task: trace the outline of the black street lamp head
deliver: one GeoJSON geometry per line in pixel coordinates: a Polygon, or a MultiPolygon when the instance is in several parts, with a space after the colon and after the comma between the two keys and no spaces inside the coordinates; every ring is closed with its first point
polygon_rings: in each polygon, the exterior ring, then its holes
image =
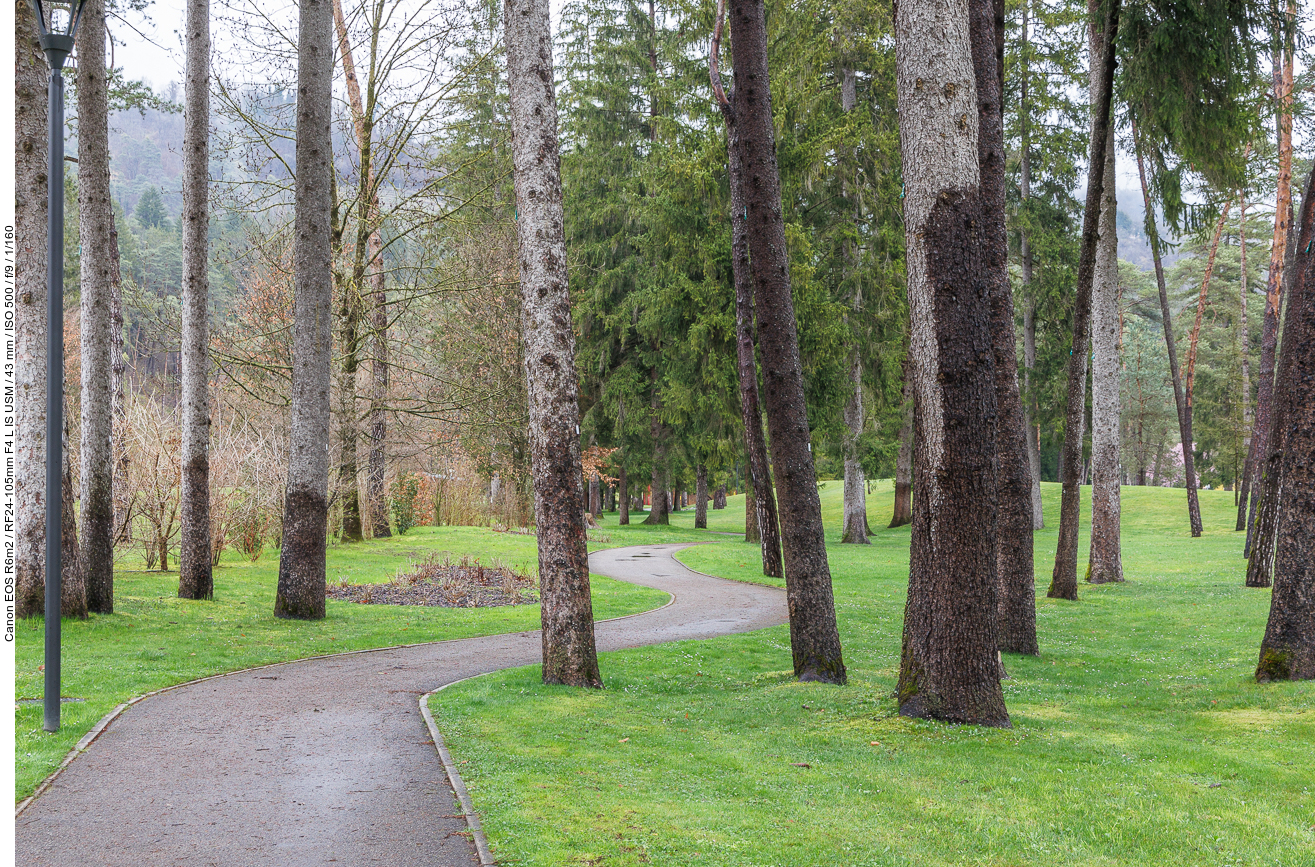
{"type": "Polygon", "coordinates": [[[33,10],[36,16],[39,32],[39,42],[52,69],[62,69],[65,60],[74,48],[76,31],[86,0],[50,0],[43,4],[42,0],[31,0],[33,10]]]}

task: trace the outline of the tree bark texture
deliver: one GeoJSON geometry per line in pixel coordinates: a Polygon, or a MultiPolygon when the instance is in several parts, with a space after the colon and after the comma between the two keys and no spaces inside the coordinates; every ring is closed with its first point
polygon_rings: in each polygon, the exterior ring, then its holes
{"type": "Polygon", "coordinates": [[[697,466],[695,529],[707,529],[707,509],[708,501],[707,468],[705,464],[701,463],[697,466]]]}
{"type": "Polygon", "coordinates": [[[1253,459],[1251,451],[1251,430],[1253,425],[1250,400],[1250,368],[1248,314],[1247,246],[1245,233],[1246,205],[1245,190],[1239,194],[1240,204],[1239,227],[1239,253],[1240,261],[1238,338],[1240,357],[1242,385],[1241,391],[1242,411],[1243,449],[1245,456],[1241,474],[1237,481],[1238,510],[1235,531],[1244,531],[1246,527],[1247,506],[1250,495],[1253,471],[1253,459]]]}
{"type": "Polygon", "coordinates": [[[519,238],[525,360],[527,370],[531,456],[538,535],[544,683],[602,687],[595,646],[586,545],[578,430],[579,414],[572,320],[568,294],[560,163],[548,0],[506,0],[504,16],[511,112],[512,149],[519,238]]]}
{"type": "Polygon", "coordinates": [[[623,462],[618,471],[618,508],[619,514],[618,525],[628,526],[630,522],[630,496],[626,469],[623,462]]]}
{"type": "MultiPolygon", "coordinates": [[[[864,425],[864,412],[862,383],[863,363],[859,346],[861,339],[856,332],[852,338],[855,344],[849,354],[849,397],[843,412],[844,430],[842,437],[844,468],[842,543],[869,544],[866,498],[866,482],[859,454],[859,445],[864,425]]],[[[848,114],[856,107],[856,71],[843,67],[840,72],[841,82],[841,108],[848,114]]],[[[853,240],[846,240],[844,256],[846,271],[852,270],[857,254],[857,246],[853,240]]],[[[855,281],[849,307],[856,316],[862,309],[862,297],[861,284],[855,281]]],[[[848,198],[850,179],[847,168],[842,168],[841,186],[843,194],[848,198]]]]}
{"type": "Polygon", "coordinates": [[[64,423],[62,434],[61,522],[61,617],[86,619],[89,611],[87,588],[76,527],[76,511],[71,462],[69,458],[69,435],[70,419],[65,396],[64,423]]]}
{"type": "MultiPolygon", "coordinates": [[[[368,442],[367,503],[373,539],[390,537],[386,491],[387,392],[389,379],[388,334],[389,317],[386,290],[386,275],[383,268],[377,183],[373,163],[372,133],[373,125],[373,99],[368,110],[362,95],[340,0],[334,0],[333,11],[359,157],[360,179],[357,240],[353,264],[353,278],[359,294],[368,273],[371,377],[370,408],[368,419],[368,442]]],[[[340,484],[344,484],[344,538],[355,540],[362,535],[356,467],[357,430],[354,425],[343,437],[341,448],[344,459],[340,466],[340,484]],[[346,458],[349,445],[351,449],[350,468],[346,458]]],[[[354,334],[351,373],[354,393],[361,342],[359,334],[354,334]]],[[[355,331],[366,314],[367,303],[363,297],[357,301],[355,331]]],[[[374,74],[375,50],[370,51],[372,79],[374,74]]],[[[346,378],[346,356],[344,352],[343,377],[346,378]]]]}
{"type": "Polygon", "coordinates": [[[780,492],[779,508],[794,671],[799,680],[845,683],[846,676],[836,618],[806,408],[781,201],[780,178],[776,159],[767,56],[768,52],[764,0],[732,0],[730,10],[735,89],[734,94],[736,137],[740,153],[751,272],[758,319],[758,339],[763,359],[764,386],[774,479],[780,492]]]}
{"type": "Polygon", "coordinates": [[[749,480],[746,490],[746,542],[760,544],[763,575],[779,578],[784,576],[777,505],[762,423],[756,353],[756,330],[753,276],[749,257],[748,226],[744,184],[744,156],[739,137],[737,102],[724,92],[719,69],[719,52],[726,0],[719,1],[710,59],[710,73],[714,91],[726,127],[732,240],[732,275],[735,291],[737,370],[749,480]]]}
{"type": "MultiPolygon", "coordinates": [[[[1189,516],[1189,527],[1193,537],[1199,537],[1202,531],[1198,492],[1194,484],[1195,474],[1190,413],[1188,413],[1176,351],[1176,340],[1173,328],[1159,239],[1154,220],[1154,211],[1151,201],[1137,129],[1135,123],[1132,130],[1145,211],[1147,215],[1145,225],[1154,263],[1171,379],[1174,392],[1185,475],[1188,480],[1187,493],[1189,516]]],[[[1163,452],[1158,452],[1153,484],[1158,485],[1163,452]]]]}
{"type": "Polygon", "coordinates": [[[333,62],[333,20],[330,0],[301,0],[299,12],[295,202],[293,359],[289,464],[286,485],[282,544],[275,611],[278,618],[321,619],[325,616],[325,593],[329,419],[330,411],[332,291],[330,217],[332,155],[330,129],[333,62]]]}
{"type": "MultiPolygon", "coordinates": [[[[850,352],[849,365],[849,396],[843,412],[844,426],[842,447],[844,454],[844,471],[842,543],[869,544],[866,499],[866,489],[864,473],[859,457],[859,443],[864,423],[864,413],[862,387],[862,360],[858,350],[854,349],[850,352]]],[[[862,300],[855,300],[854,306],[858,307],[862,300]]]]}
{"type": "Polygon", "coordinates": [[[980,179],[979,186],[985,214],[983,263],[990,286],[990,327],[993,343],[997,414],[996,437],[997,558],[996,563],[998,632],[999,650],[1032,655],[1037,654],[1031,489],[1024,420],[1017,374],[1017,359],[1012,290],[1008,273],[1008,241],[1005,218],[1006,176],[1003,115],[1004,0],[989,0],[972,4],[970,26],[979,121],[978,150],[980,179]]]}
{"type": "MultiPolygon", "coordinates": [[[[1034,430],[1034,420],[1038,415],[1035,399],[1031,390],[1031,374],[1036,364],[1036,339],[1035,300],[1032,287],[1034,261],[1026,228],[1019,230],[1021,277],[1024,297],[1024,386],[1023,411],[1028,463],[1031,480],[1032,530],[1044,529],[1044,521],[1040,485],[1040,462],[1039,447],[1034,430]]],[[[1022,13],[1020,69],[1019,75],[1020,91],[1019,113],[1021,133],[1020,157],[1020,196],[1025,208],[1030,195],[1030,156],[1029,53],[1030,2],[1023,2],[1022,13]]]]}
{"type": "Polygon", "coordinates": [[[81,258],[80,279],[81,301],[81,383],[80,468],[81,551],[90,612],[113,613],[113,559],[114,539],[111,348],[109,315],[113,260],[111,252],[113,211],[110,195],[108,125],[108,81],[105,63],[105,0],[89,0],[84,8],[77,36],[78,46],[77,82],[79,142],[79,172],[78,176],[81,258]]]}
{"type": "Polygon", "coordinates": [[[784,569],[781,551],[780,523],[762,419],[758,381],[754,287],[749,258],[744,181],[743,155],[738,144],[737,125],[733,109],[723,106],[728,138],[728,167],[732,221],[732,266],[736,297],[736,322],[737,368],[750,481],[746,509],[751,504],[754,515],[753,528],[746,528],[746,541],[760,543],[763,575],[783,579],[784,569]]]}
{"type": "MultiPolygon", "coordinates": [[[[1292,168],[1292,122],[1293,61],[1290,53],[1282,52],[1283,60],[1276,53],[1273,71],[1273,87],[1277,110],[1279,169],[1276,181],[1276,211],[1269,266],[1264,315],[1262,321],[1262,339],[1251,455],[1258,470],[1267,463],[1272,425],[1273,383],[1285,267],[1288,257],[1288,241],[1293,229],[1292,224],[1291,174],[1292,168]]],[[[1250,558],[1254,540],[1257,504],[1253,496],[1248,519],[1244,555],[1250,558]]],[[[1270,584],[1252,585],[1249,573],[1247,586],[1268,586],[1270,584]]]]}
{"type": "MultiPolygon", "coordinates": [[[[1259,496],[1254,498],[1254,518],[1248,534],[1246,587],[1266,588],[1272,586],[1277,534],[1286,505],[1286,484],[1283,476],[1284,424],[1281,414],[1284,405],[1278,400],[1278,382],[1275,376],[1268,416],[1265,453],[1257,452],[1259,496]]],[[[1291,297],[1298,279],[1304,277],[1315,227],[1315,202],[1308,190],[1315,181],[1315,170],[1307,179],[1308,195],[1302,202],[1301,235],[1294,239],[1291,232],[1288,236],[1284,280],[1280,292],[1291,297]]]]}
{"type": "Polygon", "coordinates": [[[715,510],[722,510],[726,508],[727,489],[724,483],[717,487],[713,493],[712,500],[712,508],[715,510]]]}
{"type": "Polygon", "coordinates": [[[1310,203],[1315,199],[1315,173],[1303,204],[1303,219],[1295,279],[1289,295],[1275,386],[1274,449],[1282,463],[1279,475],[1282,492],[1277,513],[1271,608],[1256,674],[1257,681],[1315,679],[1315,290],[1315,276],[1311,273],[1315,258],[1309,251],[1312,235],[1310,203]]]}
{"type": "MultiPolygon", "coordinates": [[[[911,329],[910,352],[916,419],[910,573],[897,697],[901,715],[964,723],[1010,726],[1000,683],[997,628],[996,453],[997,401],[991,306],[1000,264],[988,223],[1003,222],[1002,203],[983,189],[979,150],[980,130],[978,82],[986,79],[995,90],[994,3],[990,0],[940,0],[897,6],[895,24],[897,86],[905,192],[904,208],[911,329]],[[985,77],[975,73],[976,60],[988,65],[985,77]]],[[[980,96],[999,112],[997,91],[980,96]]]]}
{"type": "MultiPolygon", "coordinates": [[[[15,164],[15,280],[14,331],[15,337],[14,394],[14,543],[16,616],[24,619],[44,612],[46,443],[46,349],[48,145],[48,66],[38,43],[36,20],[29,0],[15,0],[15,97],[14,108],[15,164]]],[[[66,551],[62,562],[70,561],[66,551]]]]}
{"type": "MultiPolygon", "coordinates": [[[[1083,433],[1091,304],[1099,226],[1099,215],[1104,183],[1104,171],[1089,171],[1073,323],[1072,348],[1069,359],[1065,432],[1061,465],[1062,494],[1060,523],[1055,562],[1048,597],[1077,600],[1077,554],[1080,511],[1080,487],[1083,465],[1083,433]]],[[[1099,69],[1101,74],[1092,76],[1092,124],[1089,166],[1104,166],[1110,120],[1116,39],[1120,0],[1109,0],[1099,44],[1093,32],[1093,58],[1101,58],[1098,66],[1093,59],[1093,71],[1099,69]]]]}
{"type": "Polygon", "coordinates": [[[651,470],[651,503],[649,512],[642,524],[647,525],[669,525],[669,501],[666,487],[667,475],[667,446],[665,428],[658,416],[659,401],[655,375],[651,409],[650,432],[653,443],[653,464],[651,470]]]}
{"type": "Polygon", "coordinates": [[[899,435],[899,444],[896,461],[893,514],[888,528],[895,528],[909,524],[912,520],[912,482],[913,462],[914,416],[913,382],[911,374],[912,350],[910,346],[904,361],[904,380],[902,393],[903,421],[899,435]]]}
{"type": "Polygon", "coordinates": [[[181,548],[179,564],[179,597],[190,599],[213,599],[209,480],[210,419],[208,389],[208,244],[209,92],[210,58],[209,0],[188,0],[186,14],[186,57],[183,192],[183,245],[184,257],[181,358],[182,414],[182,437],[181,548]]]}
{"type": "Polygon", "coordinates": [[[1113,128],[1107,135],[1098,242],[1092,291],[1091,332],[1092,364],[1092,515],[1090,549],[1086,581],[1098,584],[1123,581],[1120,526],[1121,510],[1120,487],[1120,418],[1121,408],[1119,351],[1121,323],[1118,307],[1118,260],[1116,175],[1113,128]]]}

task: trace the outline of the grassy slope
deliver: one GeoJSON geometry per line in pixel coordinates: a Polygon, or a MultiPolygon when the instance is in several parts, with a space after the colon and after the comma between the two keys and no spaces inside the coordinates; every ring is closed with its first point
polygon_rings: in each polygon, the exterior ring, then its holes
{"type": "MultiPolygon", "coordinates": [[[[62,623],[62,695],[86,700],[63,704],[60,733],[48,734],[41,730],[42,707],[29,704],[16,707],[16,799],[25,798],[89,729],[118,703],[160,688],[217,673],[322,654],[538,628],[538,605],[472,609],[443,609],[361,605],[330,600],[324,622],[285,622],[272,616],[279,552],[271,551],[255,564],[230,558],[215,572],[216,600],[210,603],[177,599],[177,574],[119,571],[116,575],[115,614],[62,623]]],[[[327,580],[370,584],[384,581],[435,549],[531,569],[537,558],[534,537],[470,528],[418,528],[401,537],[350,546],[330,546],[327,580]]],[[[602,619],[643,611],[666,603],[666,593],[597,577],[592,584],[595,616],[602,619]]],[[[41,698],[44,624],[40,617],[17,624],[16,698],[41,698]]],[[[590,545],[593,549],[627,543],[623,540],[590,545]]],[[[692,535],[692,531],[673,530],[670,538],[692,535]]]]}
{"type": "MultiPolygon", "coordinates": [[[[1081,588],[1078,604],[1044,599],[1054,547],[1059,487],[1045,489],[1047,528],[1036,537],[1041,658],[1007,657],[1006,695],[1015,727],[1011,732],[901,720],[893,702],[908,559],[908,528],[878,531],[872,547],[832,545],[831,561],[851,683],[847,689],[791,682],[787,629],[608,654],[603,662],[607,691],[583,692],[541,686],[534,668],[489,675],[440,693],[432,702],[502,864],[819,865],[1309,865],[1315,862],[1315,800],[1311,794],[1309,745],[1315,740],[1315,688],[1309,683],[1258,687],[1251,680],[1270,593],[1244,589],[1229,492],[1201,492],[1207,535],[1194,541],[1187,536],[1183,491],[1124,488],[1125,585],[1081,588]]],[[[754,548],[733,542],[688,550],[680,556],[694,568],[729,577],[760,581],[754,548]]],[[[840,484],[832,481],[822,491],[825,516],[838,544],[840,484]]],[[[885,528],[892,499],[888,484],[870,500],[873,527],[885,528]]],[[[742,500],[711,516],[713,529],[742,527],[742,500]]]]}

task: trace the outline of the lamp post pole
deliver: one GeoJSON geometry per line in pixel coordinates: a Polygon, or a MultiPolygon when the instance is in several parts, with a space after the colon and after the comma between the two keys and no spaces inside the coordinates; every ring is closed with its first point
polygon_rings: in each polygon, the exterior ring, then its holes
{"type": "Polygon", "coordinates": [[[65,61],[74,48],[74,35],[81,8],[80,0],[70,4],[67,33],[49,33],[40,0],[34,0],[33,4],[38,23],[41,45],[51,70],[48,110],[49,127],[48,162],[47,359],[45,575],[44,619],[45,623],[43,729],[54,733],[60,729],[61,639],[63,387],[63,275],[64,85],[62,73],[65,61]]]}

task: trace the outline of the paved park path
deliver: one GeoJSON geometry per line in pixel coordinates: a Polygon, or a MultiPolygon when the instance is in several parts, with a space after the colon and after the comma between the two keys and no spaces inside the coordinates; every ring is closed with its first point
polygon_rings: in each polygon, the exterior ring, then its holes
{"type": "MultiPolygon", "coordinates": [[[[31,867],[48,865],[274,867],[386,865],[390,867],[467,867],[478,863],[460,806],[456,801],[417,704],[418,696],[460,679],[541,660],[538,631],[441,642],[295,662],[206,680],[151,697],[127,709],[17,817],[17,863],[31,867]]],[[[715,579],[686,569],[671,556],[686,545],[649,545],[600,551],[590,556],[591,572],[669,592],[673,602],[651,612],[596,624],[597,645],[603,651],[744,632],[782,623],[787,619],[785,593],[773,588],[715,579]]]]}

